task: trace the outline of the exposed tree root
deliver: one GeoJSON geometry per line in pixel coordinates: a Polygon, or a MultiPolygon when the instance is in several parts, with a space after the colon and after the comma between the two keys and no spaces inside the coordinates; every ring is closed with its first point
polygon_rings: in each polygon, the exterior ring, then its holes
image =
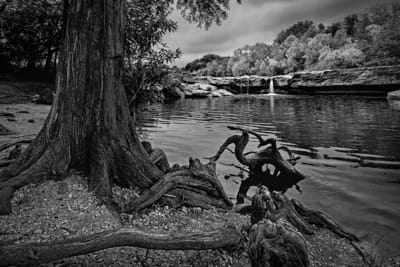
{"type": "Polygon", "coordinates": [[[121,228],[123,229],[106,231],[87,236],[80,237],[58,241],[39,243],[16,244],[0,246],[0,266],[21,265],[28,265],[32,266],[57,260],[68,257],[86,254],[100,250],[114,247],[127,246],[131,246],[149,249],[166,250],[195,250],[214,249],[238,245],[240,241],[241,237],[240,233],[234,229],[225,229],[209,232],[203,232],[187,234],[151,234],[132,229],[121,228]]]}
{"type": "Polygon", "coordinates": [[[277,147],[276,140],[272,138],[264,139],[258,134],[252,131],[236,127],[229,126],[228,128],[232,130],[238,130],[242,132],[242,135],[235,135],[228,138],[219,149],[215,155],[210,158],[213,161],[217,161],[230,144],[235,144],[235,149],[234,153],[238,161],[249,168],[249,177],[245,180],[242,181],[237,197],[237,203],[243,203],[245,195],[251,186],[265,185],[272,191],[279,191],[284,192],[295,184],[298,189],[297,183],[306,178],[306,177],[296,170],[294,166],[299,158],[300,157],[295,157],[287,147],[277,147]],[[244,152],[245,149],[249,141],[249,134],[254,135],[259,141],[259,147],[268,146],[265,148],[256,152],[244,152]],[[283,150],[287,152],[289,156],[289,160],[284,160],[278,150],[283,150]],[[270,172],[268,165],[273,165],[275,169],[273,173],[270,172]]]}
{"type": "Polygon", "coordinates": [[[306,207],[300,202],[296,200],[292,199],[290,200],[292,205],[296,210],[307,222],[318,226],[324,228],[328,229],[340,236],[349,240],[358,242],[360,241],[358,237],[346,231],[331,218],[326,214],[322,212],[313,210],[306,207]]]}
{"type": "MultiPolygon", "coordinates": [[[[309,209],[296,200],[291,200],[282,193],[276,192],[271,193],[266,187],[259,187],[256,194],[253,198],[251,208],[251,221],[253,225],[250,230],[249,255],[253,266],[308,266],[309,262],[307,252],[307,246],[303,234],[310,235],[314,234],[311,224],[326,228],[350,241],[360,241],[355,235],[347,232],[342,228],[332,219],[324,213],[309,209]]],[[[250,209],[246,208],[247,212],[250,209]]]]}
{"type": "Polygon", "coordinates": [[[179,206],[185,204],[191,206],[196,206],[205,208],[216,207],[225,209],[232,206],[232,205],[215,173],[215,164],[211,163],[204,165],[197,159],[189,158],[189,166],[180,168],[167,173],[150,188],[143,193],[139,198],[130,203],[127,209],[129,211],[140,210],[149,206],[162,198],[166,194],[170,195],[164,200],[173,206],[179,206]],[[170,197],[171,195],[176,197],[170,197]]]}
{"type": "Polygon", "coordinates": [[[0,124],[0,136],[3,135],[11,135],[16,133],[12,131],[6,127],[4,125],[0,124]]]}
{"type": "Polygon", "coordinates": [[[0,168],[7,166],[17,161],[15,160],[0,160],[0,168]]]}
{"type": "Polygon", "coordinates": [[[1,145],[0,148],[0,152],[13,146],[20,144],[28,144],[32,142],[32,139],[24,139],[22,140],[17,141],[10,143],[1,145]]]}
{"type": "Polygon", "coordinates": [[[309,266],[310,263],[308,258],[306,242],[304,238],[295,228],[285,221],[281,219],[276,222],[273,222],[267,219],[264,219],[251,227],[249,241],[249,254],[251,265],[254,267],[263,267],[267,266],[276,267],[280,266],[297,267],[309,266]]]}

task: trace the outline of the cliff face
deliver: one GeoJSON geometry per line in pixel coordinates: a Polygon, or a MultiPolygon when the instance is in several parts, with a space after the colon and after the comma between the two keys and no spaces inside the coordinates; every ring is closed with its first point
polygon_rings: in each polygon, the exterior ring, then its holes
{"type": "Polygon", "coordinates": [[[388,66],[386,67],[373,67],[363,68],[345,69],[307,72],[301,72],[295,73],[289,83],[289,92],[292,93],[361,93],[382,94],[400,88],[400,66],[388,66]]]}
{"type": "Polygon", "coordinates": [[[219,88],[225,88],[230,90],[236,93],[242,93],[246,92],[249,87],[249,93],[253,93],[268,92],[270,84],[271,79],[273,80],[275,88],[287,88],[292,77],[291,75],[287,75],[273,76],[272,77],[266,76],[259,76],[251,75],[253,76],[229,77],[221,77],[201,76],[190,78],[185,78],[183,82],[190,83],[206,83],[215,86],[219,88]]]}
{"type": "Polygon", "coordinates": [[[292,74],[268,77],[266,76],[217,77],[211,77],[203,76],[190,78],[186,78],[185,82],[192,83],[196,82],[205,83],[221,88],[225,88],[233,91],[237,93],[246,93],[248,88],[250,93],[268,93],[271,79],[273,79],[275,89],[279,92],[313,94],[327,93],[370,94],[379,94],[383,95],[389,92],[400,88],[400,65],[396,66],[390,66],[359,68],[303,72],[299,72],[292,74]]]}

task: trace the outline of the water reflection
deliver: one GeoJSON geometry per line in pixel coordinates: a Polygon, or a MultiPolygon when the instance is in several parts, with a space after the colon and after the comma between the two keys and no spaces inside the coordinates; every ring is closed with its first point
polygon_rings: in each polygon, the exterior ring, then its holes
{"type": "MultiPolygon", "coordinates": [[[[140,122],[143,136],[165,150],[171,162],[186,163],[190,155],[200,158],[213,155],[225,139],[232,134],[225,126],[232,125],[248,127],[268,137],[276,137],[281,144],[289,147],[302,157],[298,166],[298,170],[310,177],[300,183],[303,195],[291,190],[289,194],[309,205],[328,213],[349,230],[354,232],[364,239],[372,243],[384,235],[380,245],[381,252],[392,255],[400,250],[400,230],[397,226],[400,222],[400,170],[362,167],[359,163],[361,159],[380,161],[385,159],[395,163],[400,157],[400,110],[393,109],[385,99],[351,97],[347,96],[272,96],[261,95],[214,99],[183,100],[167,104],[149,106],[142,114],[140,122]]],[[[221,180],[230,197],[235,197],[239,187],[236,182],[221,180]]],[[[230,168],[219,165],[217,170],[221,176],[232,172],[230,168]]],[[[228,153],[221,160],[225,162],[235,162],[234,157],[228,153]]],[[[255,149],[256,141],[251,139],[249,150],[255,149]]]]}

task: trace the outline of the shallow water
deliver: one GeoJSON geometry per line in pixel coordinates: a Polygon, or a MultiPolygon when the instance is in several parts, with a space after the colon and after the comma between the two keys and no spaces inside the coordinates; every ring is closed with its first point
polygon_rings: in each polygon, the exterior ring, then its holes
{"type": "MultiPolygon", "coordinates": [[[[172,163],[186,164],[190,156],[201,158],[213,155],[226,138],[233,134],[225,126],[234,125],[251,128],[265,136],[277,138],[281,144],[289,147],[302,157],[296,167],[309,178],[299,183],[303,193],[290,189],[287,193],[314,208],[325,211],[348,230],[353,232],[362,238],[367,246],[376,248],[385,255],[399,255],[400,249],[400,170],[379,168],[364,167],[359,164],[360,158],[387,163],[400,162],[400,111],[383,99],[367,97],[337,96],[274,96],[258,95],[256,96],[240,96],[215,99],[188,99],[166,104],[156,104],[144,109],[139,123],[142,137],[152,141],[153,145],[164,149],[172,163]]],[[[228,173],[237,173],[237,170],[218,164],[218,173],[229,196],[235,198],[240,181],[232,179],[227,181],[222,177],[228,173]]],[[[220,162],[230,163],[236,160],[226,151],[220,162]]],[[[256,140],[252,139],[248,150],[255,150],[256,140]]]]}

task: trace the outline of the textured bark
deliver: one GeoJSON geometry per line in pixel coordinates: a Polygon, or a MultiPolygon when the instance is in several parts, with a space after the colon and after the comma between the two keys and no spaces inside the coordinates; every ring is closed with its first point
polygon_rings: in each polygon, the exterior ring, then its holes
{"type": "Polygon", "coordinates": [[[292,226],[282,219],[275,222],[268,220],[263,220],[252,226],[249,238],[249,254],[251,265],[254,267],[279,267],[283,266],[292,267],[300,267],[309,266],[310,264],[307,253],[307,246],[304,237],[292,226]]]}
{"type": "MultiPolygon", "coordinates": [[[[89,188],[105,198],[110,197],[112,183],[128,186],[145,188],[151,186],[162,173],[151,162],[138,140],[133,123],[129,115],[128,107],[122,83],[123,62],[124,1],[81,1],[65,1],[66,8],[64,40],[56,80],[56,94],[52,108],[41,131],[31,145],[16,162],[0,173],[0,194],[5,187],[7,192],[15,190],[29,183],[66,175],[71,168],[81,171],[89,176],[89,188]]],[[[0,213],[9,213],[0,207],[0,213]]]]}
{"type": "Polygon", "coordinates": [[[252,266],[309,266],[309,261],[307,251],[307,245],[302,233],[309,234],[313,233],[311,226],[301,218],[301,216],[295,211],[287,197],[280,193],[270,193],[267,188],[259,187],[252,201],[251,219],[252,225],[250,232],[249,243],[249,255],[252,266]]]}
{"type": "Polygon", "coordinates": [[[25,140],[21,140],[6,144],[0,146],[0,152],[13,146],[16,146],[22,144],[28,144],[32,142],[32,140],[30,139],[23,139],[25,140]]]}
{"type": "Polygon", "coordinates": [[[282,193],[276,192],[270,192],[266,187],[259,187],[252,200],[252,204],[250,209],[252,226],[250,231],[249,246],[249,256],[253,266],[307,266],[310,264],[308,259],[306,242],[303,235],[310,235],[314,234],[311,224],[328,229],[350,241],[360,241],[355,235],[347,232],[332,219],[327,215],[321,212],[312,210],[306,207],[298,201],[289,198],[282,193]]]}
{"type": "Polygon", "coordinates": [[[149,249],[166,250],[199,250],[220,248],[238,245],[240,241],[241,236],[239,232],[233,229],[228,229],[209,232],[203,232],[187,234],[150,234],[132,229],[120,229],[101,232],[96,234],[59,241],[40,243],[14,244],[10,245],[0,246],[0,266],[20,265],[29,266],[33,266],[58,260],[63,258],[85,254],[112,247],[131,246],[149,249]]]}
{"type": "MultiPolygon", "coordinates": [[[[63,42],[60,52],[60,61],[57,66],[56,93],[51,110],[42,129],[32,143],[16,161],[0,172],[0,214],[7,214],[11,212],[9,202],[13,192],[19,188],[31,183],[37,183],[47,179],[60,179],[66,176],[72,168],[88,176],[89,190],[93,191],[106,203],[110,203],[113,184],[133,188],[147,189],[159,182],[175,180],[169,177],[176,175],[184,179],[180,173],[168,174],[163,179],[164,171],[168,166],[164,162],[159,160],[160,152],[151,159],[139,140],[129,111],[127,98],[122,84],[124,52],[123,44],[125,1],[113,0],[105,1],[65,0],[65,5],[63,42]],[[161,163],[160,169],[152,162],[161,163]]],[[[188,179],[185,189],[197,183],[207,184],[206,187],[195,188],[189,193],[184,193],[185,201],[197,206],[212,206],[214,201],[220,208],[225,201],[224,193],[213,197],[218,201],[208,198],[211,192],[220,192],[223,188],[209,189],[219,184],[215,175],[206,182],[198,182],[194,179],[188,179]],[[188,202],[187,197],[195,197],[188,202]]],[[[170,193],[178,199],[182,194],[169,185],[170,193]]],[[[183,189],[179,182],[175,189],[183,189]]],[[[194,176],[194,172],[186,172],[187,175],[194,176]]],[[[200,180],[206,178],[199,176],[200,180]]]]}
{"type": "Polygon", "coordinates": [[[179,168],[176,170],[172,170],[159,179],[152,187],[147,190],[137,199],[130,203],[127,209],[129,211],[140,210],[149,206],[162,198],[169,204],[173,206],[182,206],[180,205],[196,206],[208,209],[212,207],[216,207],[225,209],[232,206],[232,204],[225,192],[215,173],[215,163],[211,163],[203,165],[199,160],[190,158],[189,162],[189,166],[179,168]],[[167,197],[172,195],[173,197],[167,197]]]}

